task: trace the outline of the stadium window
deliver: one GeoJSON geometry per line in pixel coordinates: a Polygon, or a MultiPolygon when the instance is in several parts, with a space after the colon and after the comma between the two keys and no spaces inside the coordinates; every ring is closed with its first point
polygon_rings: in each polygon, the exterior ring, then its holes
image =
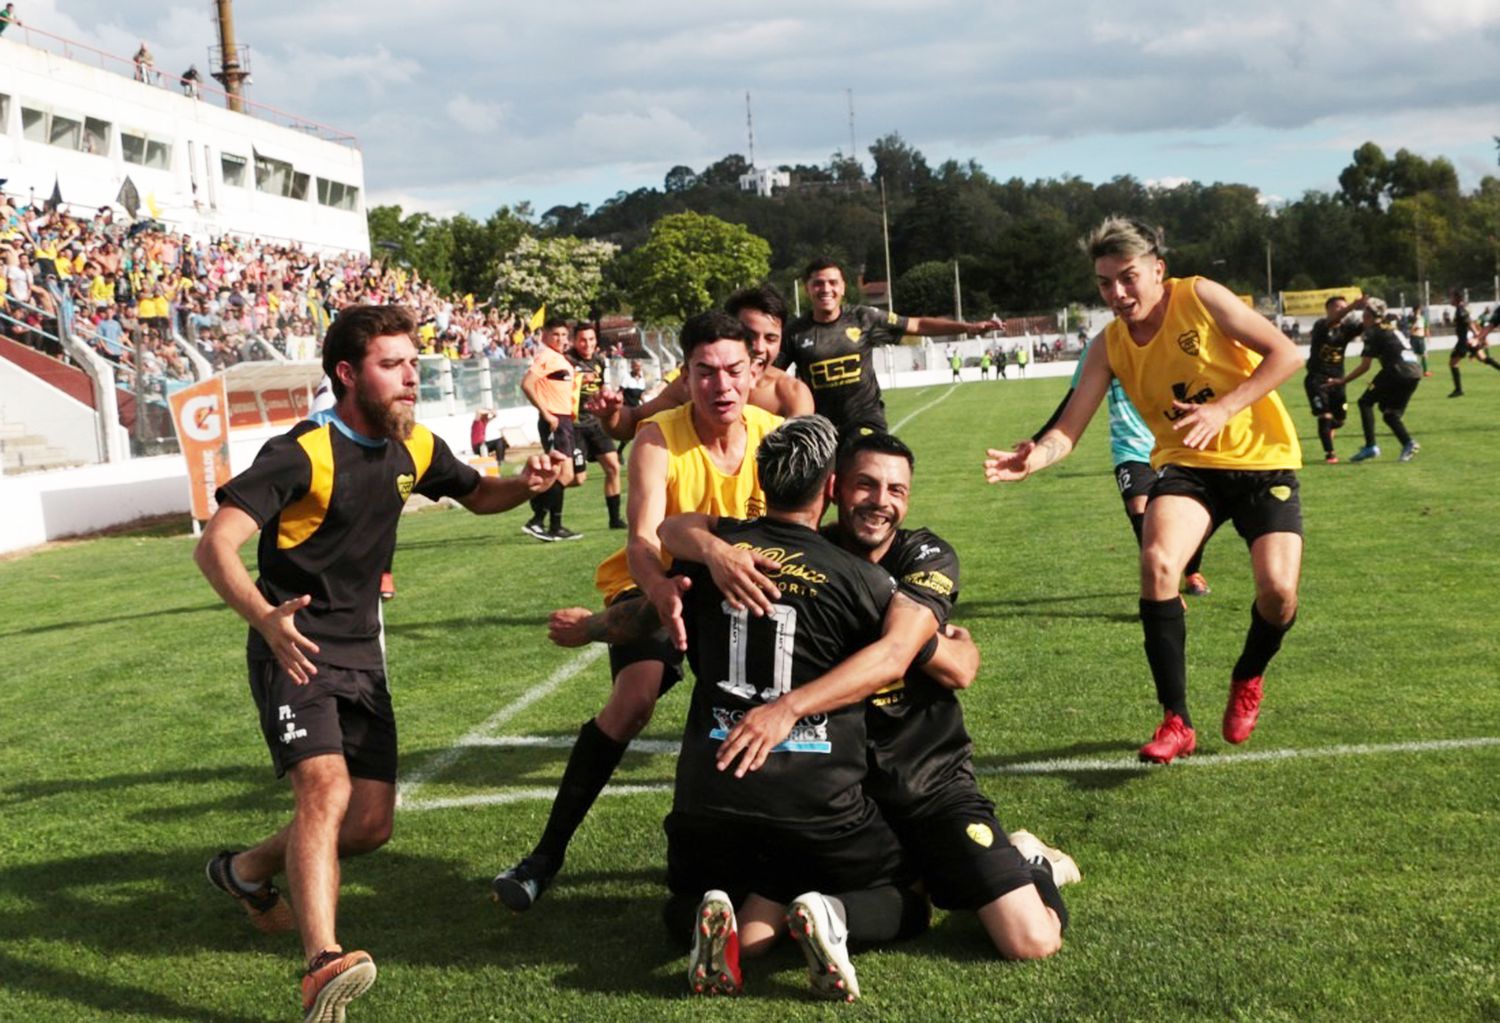
{"type": "Polygon", "coordinates": [[[5,94],[0,94],[0,134],[8,134],[9,130],[9,121],[10,97],[5,94]]]}
{"type": "Polygon", "coordinates": [[[45,143],[47,139],[47,116],[45,111],[22,106],[22,117],[23,137],[29,141],[45,143]]]}
{"type": "Polygon", "coordinates": [[[254,152],[256,189],[269,194],[285,196],[290,194],[293,169],[290,163],[263,156],[254,152]]]}
{"type": "Polygon", "coordinates": [[[87,116],[84,121],[83,140],[83,148],[85,152],[97,155],[106,156],[110,155],[110,135],[111,123],[87,116]]]}
{"type": "Polygon", "coordinates": [[[158,140],[147,138],[145,166],[165,170],[170,169],[171,149],[169,144],[158,140]]]}
{"type": "Polygon", "coordinates": [[[295,171],[292,176],[290,197],[297,200],[307,200],[310,174],[295,171]]]}
{"type": "Polygon", "coordinates": [[[48,137],[49,144],[62,148],[77,150],[81,149],[82,123],[78,120],[53,113],[50,123],[48,137]]]}
{"type": "Polygon", "coordinates": [[[145,160],[146,138],[142,136],[122,131],[120,136],[122,145],[122,156],[126,162],[144,166],[145,160]]]}
{"type": "Polygon", "coordinates": [[[221,165],[222,179],[226,185],[242,188],[246,187],[246,168],[248,162],[246,158],[225,153],[221,153],[221,165]]]}
{"type": "Polygon", "coordinates": [[[319,177],[317,185],[318,202],[322,205],[338,209],[352,211],[357,210],[358,191],[357,187],[319,177]]]}
{"type": "Polygon", "coordinates": [[[127,162],[154,169],[170,170],[171,156],[171,144],[144,135],[121,131],[122,155],[127,162]]]}

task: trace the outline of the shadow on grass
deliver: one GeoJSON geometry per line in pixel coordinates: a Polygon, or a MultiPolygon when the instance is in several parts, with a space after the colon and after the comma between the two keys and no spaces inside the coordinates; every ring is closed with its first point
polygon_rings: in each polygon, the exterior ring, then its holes
{"type": "Polygon", "coordinates": [[[265,1017],[249,1017],[189,1004],[163,993],[104,979],[96,974],[18,959],[0,952],[0,974],[6,978],[6,988],[74,1005],[80,1015],[65,1018],[82,1018],[85,1011],[93,1018],[105,1018],[128,1012],[154,1017],[214,1023],[260,1023],[265,1017]]]}
{"type": "Polygon", "coordinates": [[[1094,620],[1121,623],[1139,623],[1139,611],[1113,611],[1060,608],[1051,605],[1067,601],[1107,598],[1113,596],[1125,599],[1122,595],[1099,594],[1059,598],[1000,600],[964,600],[956,617],[960,620],[972,618],[989,619],[1009,619],[1024,618],[1094,620]]]}
{"type": "MultiPolygon", "coordinates": [[[[226,782],[241,783],[241,790],[210,802],[170,808],[169,817],[190,816],[215,808],[258,810],[270,808],[284,802],[288,784],[276,779],[270,770],[253,771],[242,765],[227,765],[219,768],[204,768],[124,774],[100,778],[74,779],[48,779],[14,783],[0,787],[0,806],[81,793],[121,792],[138,787],[159,786],[181,787],[226,782]]],[[[136,819],[161,819],[148,810],[136,819]]]]}
{"type": "Polygon", "coordinates": [[[509,616],[503,615],[476,615],[467,617],[443,619],[420,619],[408,622],[391,622],[388,618],[384,625],[386,634],[419,639],[452,640],[458,630],[487,627],[518,626],[539,629],[538,643],[545,642],[545,637],[539,633],[547,627],[549,612],[541,614],[509,616]]]}
{"type": "Polygon", "coordinates": [[[169,615],[191,614],[221,610],[225,607],[220,601],[191,607],[157,608],[137,613],[103,617],[92,616],[0,632],[0,639],[34,635],[58,631],[82,631],[94,626],[141,620],[152,620],[169,615]]]}

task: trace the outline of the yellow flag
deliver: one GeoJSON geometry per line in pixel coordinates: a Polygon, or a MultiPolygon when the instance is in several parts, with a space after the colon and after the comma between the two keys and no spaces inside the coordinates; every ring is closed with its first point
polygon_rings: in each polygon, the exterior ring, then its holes
{"type": "Polygon", "coordinates": [[[546,307],[544,302],[531,317],[529,323],[529,329],[534,331],[540,329],[546,318],[546,307]]]}
{"type": "Polygon", "coordinates": [[[467,311],[473,311],[475,300],[473,293],[466,293],[463,300],[467,311]]]}
{"type": "Polygon", "coordinates": [[[158,219],[161,217],[161,211],[156,201],[153,193],[148,193],[146,200],[147,207],[153,218],[158,219]]]}

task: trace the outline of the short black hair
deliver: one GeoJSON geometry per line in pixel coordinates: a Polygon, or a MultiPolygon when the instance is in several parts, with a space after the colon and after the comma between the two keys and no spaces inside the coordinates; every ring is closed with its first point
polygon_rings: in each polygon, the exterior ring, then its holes
{"type": "Polygon", "coordinates": [[[397,305],[373,305],[362,304],[350,306],[340,311],[325,335],[322,356],[322,369],[329,379],[336,399],[342,399],[346,389],[335,370],[340,362],[348,362],[357,370],[361,365],[370,341],[377,337],[396,335],[414,336],[416,328],[415,315],[409,307],[397,305]]]}
{"type": "Polygon", "coordinates": [[[747,309],[759,312],[776,320],[784,326],[787,321],[787,305],[783,296],[774,286],[765,283],[737,291],[725,302],[725,309],[728,314],[738,317],[742,310],[747,309]]]}
{"type": "Polygon", "coordinates": [[[908,446],[893,434],[882,432],[854,433],[843,442],[838,452],[836,471],[841,474],[847,471],[859,454],[869,452],[898,456],[906,460],[910,468],[914,470],[915,455],[908,446]]]}
{"type": "Polygon", "coordinates": [[[1346,300],[1343,295],[1332,295],[1325,300],[1324,306],[1326,311],[1333,303],[1346,300]]]}
{"type": "Polygon", "coordinates": [[[546,319],[541,328],[543,332],[549,332],[558,328],[563,328],[571,330],[569,322],[566,318],[560,317],[550,317],[546,319]]]}
{"type": "Polygon", "coordinates": [[[704,344],[709,344],[719,340],[735,340],[744,344],[748,352],[750,345],[749,331],[734,317],[722,311],[711,310],[689,317],[683,325],[679,338],[684,363],[690,362],[694,349],[704,344]]]}
{"type": "Polygon", "coordinates": [[[837,260],[827,256],[823,256],[814,259],[807,264],[801,277],[804,282],[808,280],[815,274],[823,270],[831,268],[839,270],[841,277],[847,282],[848,276],[843,267],[837,260]]]}

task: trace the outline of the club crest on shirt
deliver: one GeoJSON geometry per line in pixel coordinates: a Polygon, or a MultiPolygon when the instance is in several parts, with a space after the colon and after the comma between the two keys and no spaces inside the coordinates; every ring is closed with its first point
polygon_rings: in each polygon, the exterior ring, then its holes
{"type": "Polygon", "coordinates": [[[862,329],[856,326],[852,326],[845,329],[845,334],[849,341],[854,342],[858,342],[862,335],[862,329]]]}
{"type": "Polygon", "coordinates": [[[1184,332],[1176,339],[1180,348],[1189,356],[1197,356],[1201,347],[1199,334],[1196,329],[1184,332]]]}
{"type": "Polygon", "coordinates": [[[404,502],[408,499],[414,487],[415,477],[411,474],[403,473],[396,476],[396,488],[401,500],[404,502]]]}
{"type": "Polygon", "coordinates": [[[966,834],[971,840],[983,847],[988,848],[992,845],[994,838],[992,830],[985,824],[981,822],[973,822],[966,826],[966,834]]]}
{"type": "Polygon", "coordinates": [[[1290,499],[1291,493],[1291,487],[1284,485],[1278,485],[1270,488],[1269,493],[1278,500],[1284,502],[1290,499]]]}

